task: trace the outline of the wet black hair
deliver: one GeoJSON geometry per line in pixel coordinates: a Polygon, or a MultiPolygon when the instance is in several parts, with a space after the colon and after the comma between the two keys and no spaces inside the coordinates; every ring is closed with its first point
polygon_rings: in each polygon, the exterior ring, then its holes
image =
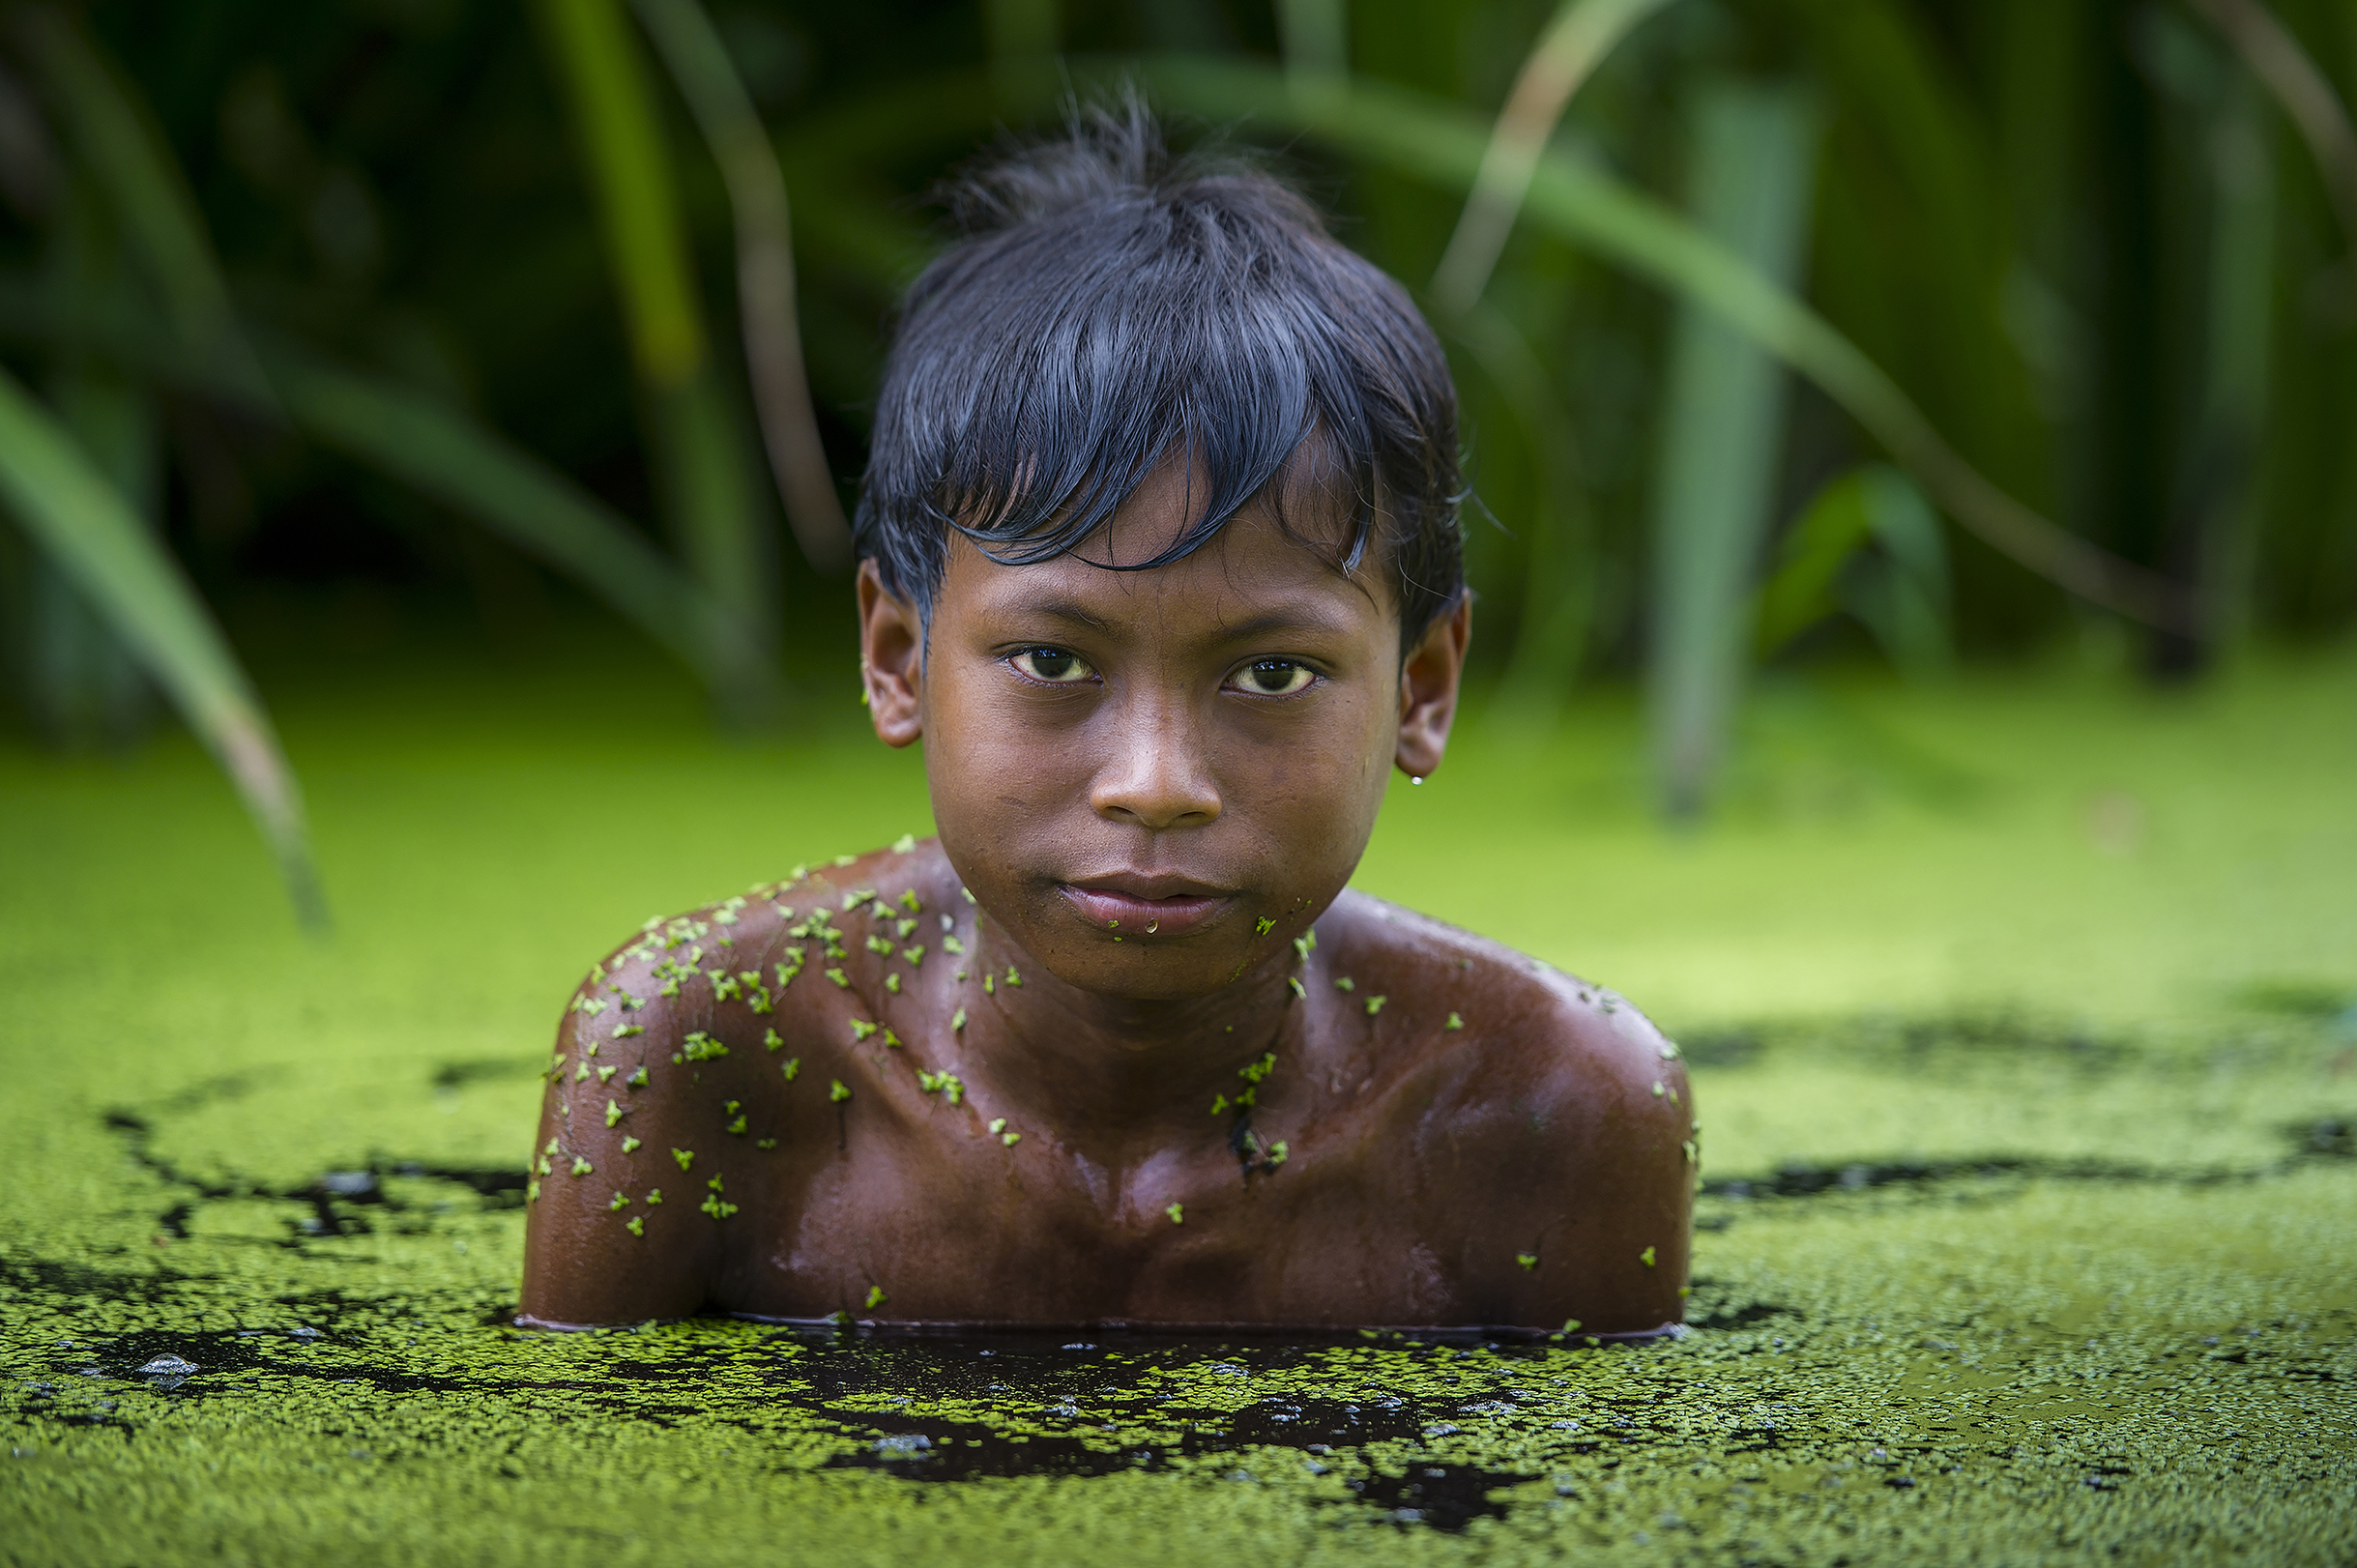
{"type": "Polygon", "coordinates": [[[1205,479],[1193,522],[1159,555],[1110,569],[1149,570],[1200,549],[1246,505],[1265,495],[1286,535],[1353,572],[1371,549],[1393,582],[1405,650],[1464,593],[1455,392],[1438,340],[1398,283],[1334,239],[1315,207],[1276,177],[1238,160],[1174,161],[1150,114],[1134,99],[1072,113],[1064,138],[1004,153],[970,170],[944,193],[960,238],[912,284],[888,357],[855,528],[858,555],[874,561],[885,588],[929,616],[954,528],[1002,564],[1028,565],[1077,551],[1164,460],[1184,456],[1205,479]],[[1349,529],[1305,532],[1287,519],[1306,499],[1322,517],[1347,503],[1349,529]]]}

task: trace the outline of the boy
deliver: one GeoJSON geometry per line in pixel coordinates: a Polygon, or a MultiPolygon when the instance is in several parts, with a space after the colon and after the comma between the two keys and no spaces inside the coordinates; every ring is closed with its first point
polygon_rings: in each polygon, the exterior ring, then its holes
{"type": "Polygon", "coordinates": [[[923,739],[939,839],[899,844],[648,928],[583,982],[562,1024],[536,1150],[520,1321],[560,1327],[723,1311],[771,1319],[1060,1325],[1490,1326],[1602,1334],[1656,1333],[1681,1316],[1697,1129],[1677,1052],[1618,998],[1478,939],[1346,890],[1395,766],[1420,783],[1441,761],[1470,625],[1460,560],[1454,395],[1438,343],[1398,286],[1330,239],[1306,203],[1257,172],[1165,170],[1150,123],[1132,111],[979,175],[958,202],[969,235],[916,283],[888,367],[858,519],[863,672],[877,734],[895,747],[923,739]]]}

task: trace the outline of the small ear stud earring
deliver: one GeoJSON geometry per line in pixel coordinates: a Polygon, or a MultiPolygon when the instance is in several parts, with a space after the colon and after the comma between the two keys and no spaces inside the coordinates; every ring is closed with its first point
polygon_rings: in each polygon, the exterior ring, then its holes
{"type": "Polygon", "coordinates": [[[1411,785],[1420,786],[1425,780],[1423,775],[1411,775],[1411,785]]]}

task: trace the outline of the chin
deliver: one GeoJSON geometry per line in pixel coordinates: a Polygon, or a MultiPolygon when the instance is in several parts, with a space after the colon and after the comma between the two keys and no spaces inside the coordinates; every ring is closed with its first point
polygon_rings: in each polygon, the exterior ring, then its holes
{"type": "Polygon", "coordinates": [[[1134,956],[1120,950],[1130,944],[1106,944],[1110,951],[1066,951],[1050,954],[1033,949],[1034,954],[1059,980],[1092,995],[1131,1002],[1189,1002],[1209,996],[1241,978],[1234,958],[1222,960],[1168,948],[1159,953],[1142,950],[1134,956]]]}

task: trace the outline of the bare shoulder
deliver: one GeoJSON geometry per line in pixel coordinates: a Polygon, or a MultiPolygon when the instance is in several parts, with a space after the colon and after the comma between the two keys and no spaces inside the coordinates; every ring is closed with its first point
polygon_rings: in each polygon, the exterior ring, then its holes
{"type": "Polygon", "coordinates": [[[1324,982],[1366,1016],[1341,1018],[1361,1032],[1357,1050],[1370,1064],[1362,1115],[1401,1211],[1412,1216],[1418,1246],[1440,1263],[1454,1293],[1449,1310],[1469,1321],[1552,1326],[1583,1322],[1590,1332],[1649,1332],[1682,1316],[1696,1155],[1692,1096],[1677,1049],[1625,998],[1489,941],[1363,896],[1347,895],[1319,925],[1324,982]]]}
{"type": "Polygon", "coordinates": [[[1639,1113],[1670,1110],[1687,1098],[1681,1053],[1641,1010],[1619,994],[1458,927],[1353,891],[1346,893],[1320,926],[1333,984],[1380,1004],[1379,1015],[1396,1016],[1399,1068],[1419,1071],[1440,1068],[1493,1096],[1499,1091],[1565,1093],[1604,1100],[1639,1113]]]}
{"type": "Polygon", "coordinates": [[[680,915],[655,917],[592,967],[567,1002],[557,1032],[534,1156],[522,1310],[526,1320],[557,1325],[690,1315],[720,1291],[745,1235],[792,1202],[812,1162],[835,1147],[840,1107],[874,1078],[873,1051],[894,1042],[879,1020],[920,1001],[914,984],[928,950],[941,950],[940,905],[958,896],[957,882],[935,845],[904,845],[762,885],[680,915]]]}

